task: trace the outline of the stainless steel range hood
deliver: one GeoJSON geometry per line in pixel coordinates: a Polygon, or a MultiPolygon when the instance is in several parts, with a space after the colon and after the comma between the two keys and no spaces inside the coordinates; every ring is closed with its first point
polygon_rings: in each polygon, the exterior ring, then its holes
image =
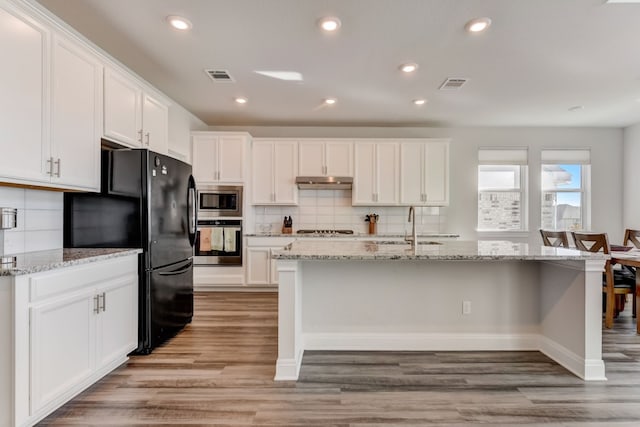
{"type": "Polygon", "coordinates": [[[319,176],[314,177],[306,176],[301,176],[296,178],[296,183],[299,189],[352,189],[353,177],[348,177],[319,176]]]}

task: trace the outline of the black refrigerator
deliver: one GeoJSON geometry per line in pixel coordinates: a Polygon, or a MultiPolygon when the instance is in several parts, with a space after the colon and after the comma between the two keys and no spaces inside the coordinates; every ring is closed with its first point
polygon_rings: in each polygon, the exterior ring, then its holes
{"type": "Polygon", "coordinates": [[[193,250],[196,234],[195,182],[191,174],[191,166],[178,160],[144,149],[126,149],[102,152],[102,168],[101,193],[64,193],[64,247],[81,247],[142,248],[143,252],[139,258],[139,336],[138,353],[147,354],[160,344],[177,333],[192,320],[193,312],[193,250]]]}

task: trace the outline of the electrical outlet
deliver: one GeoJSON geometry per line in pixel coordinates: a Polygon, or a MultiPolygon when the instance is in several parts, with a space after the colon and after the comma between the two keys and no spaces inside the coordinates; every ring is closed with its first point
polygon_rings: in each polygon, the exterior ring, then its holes
{"type": "Polygon", "coordinates": [[[471,314],[471,301],[463,301],[462,306],[462,314],[465,315],[471,314]]]}

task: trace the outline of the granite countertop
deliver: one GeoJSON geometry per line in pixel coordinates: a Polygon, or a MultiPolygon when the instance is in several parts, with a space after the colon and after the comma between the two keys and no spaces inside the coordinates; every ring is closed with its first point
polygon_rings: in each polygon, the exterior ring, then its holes
{"type": "MultiPolygon", "coordinates": [[[[389,234],[380,234],[372,235],[367,233],[341,234],[298,234],[294,232],[293,234],[286,234],[279,232],[257,232],[255,233],[248,233],[243,235],[247,237],[281,237],[304,238],[357,238],[359,239],[366,238],[374,240],[380,240],[396,238],[405,238],[404,234],[393,233],[389,234]]],[[[419,238],[429,238],[433,239],[442,238],[458,238],[459,234],[437,233],[423,233],[418,235],[419,238]]]]}
{"type": "Polygon", "coordinates": [[[60,249],[31,252],[2,256],[3,264],[0,265],[0,276],[15,276],[35,273],[77,265],[100,261],[112,258],[142,253],[142,249],[102,248],[75,248],[73,249],[60,249]],[[3,263],[6,261],[14,261],[7,264],[3,263]]]}
{"type": "Polygon", "coordinates": [[[567,260],[604,260],[610,257],[602,253],[583,252],[573,249],[539,246],[530,246],[525,243],[518,243],[507,241],[452,241],[434,242],[430,244],[424,240],[415,248],[404,242],[362,241],[344,241],[340,242],[324,240],[307,241],[297,241],[292,243],[283,249],[274,251],[273,259],[292,260],[463,260],[472,261],[495,260],[518,260],[535,261],[552,260],[556,261],[567,260]]]}

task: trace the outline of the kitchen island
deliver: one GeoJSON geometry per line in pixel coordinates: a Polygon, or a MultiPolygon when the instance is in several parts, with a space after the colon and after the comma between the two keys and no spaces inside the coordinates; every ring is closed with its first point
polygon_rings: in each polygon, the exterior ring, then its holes
{"type": "Polygon", "coordinates": [[[278,357],[275,380],[297,380],[304,350],[438,351],[505,350],[539,350],[584,380],[606,380],[601,348],[602,272],[607,255],[562,248],[542,247],[504,241],[421,241],[414,247],[405,242],[363,241],[297,241],[274,253],[279,275],[278,357]]]}

